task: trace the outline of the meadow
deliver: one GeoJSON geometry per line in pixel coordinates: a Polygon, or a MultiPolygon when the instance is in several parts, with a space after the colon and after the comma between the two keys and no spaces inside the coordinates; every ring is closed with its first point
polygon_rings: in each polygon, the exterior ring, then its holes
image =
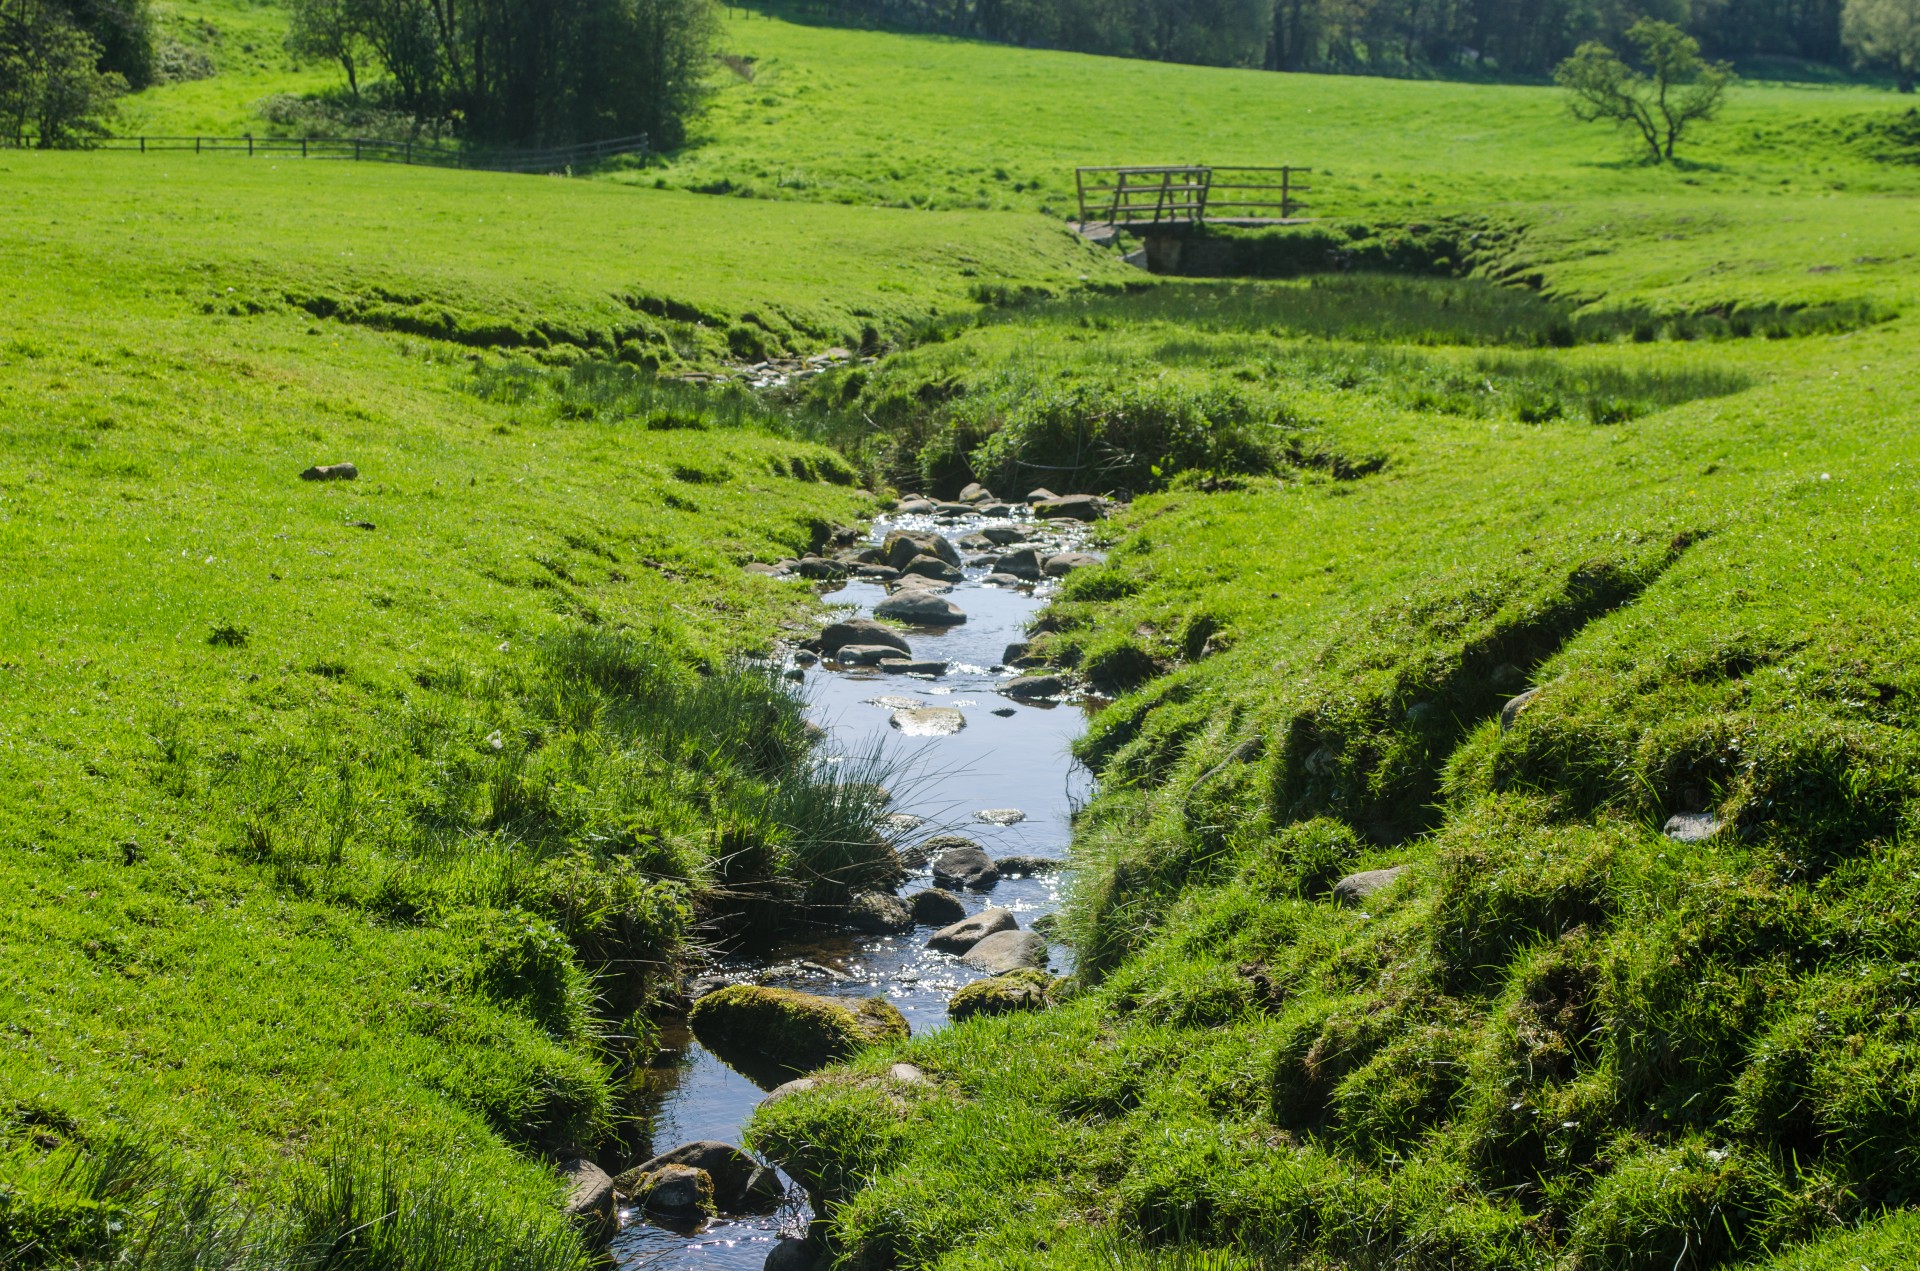
{"type": "MultiPolygon", "coordinates": [[[[935,1080],[903,1097],[837,1075],[759,1117],[754,1142],[811,1180],[844,1267],[1845,1268],[1892,1265],[1909,1243],[1920,1045],[1912,1038],[1914,726],[1915,167],[1875,129],[1897,106],[1866,89],[1751,85],[1682,166],[1643,168],[1541,89],[1238,73],[800,25],[735,11],[711,109],[694,144],[659,166],[575,180],[183,156],[0,154],[0,550],[8,561],[0,717],[0,958],[22,971],[0,993],[0,1249],[23,1265],[306,1266],[331,1248],[364,1267],[580,1266],[546,1162],[578,1150],[632,1156],[622,1090],[717,887],[749,881],[803,899],[846,871],[873,809],[815,764],[796,701],[745,658],[809,628],[811,593],[741,571],[875,512],[891,481],[951,494],[970,477],[1124,493],[1107,566],[1075,575],[1035,635],[1039,655],[1111,696],[1082,749],[1102,788],[1077,830],[1069,999],[1043,1013],[983,1018],[855,1060],[854,1076],[909,1057],[935,1080]],[[1290,261],[1345,243],[1351,271],[1270,281],[1149,280],[1059,224],[1075,162],[1309,162],[1328,220],[1261,248],[1290,261]],[[886,355],[763,400],[653,378],[835,345],[886,355]],[[1343,873],[1407,867],[1359,907],[1328,896],[1343,873]],[[1670,813],[1714,813],[1719,832],[1687,843],[1661,833],[1670,813]],[[357,481],[302,483],[302,468],[345,459],[357,481]]],[[[177,2],[162,20],[217,53],[218,73],[135,98],[127,120],[146,131],[246,130],[262,96],[327,82],[276,54],[277,8],[177,2]]]]}

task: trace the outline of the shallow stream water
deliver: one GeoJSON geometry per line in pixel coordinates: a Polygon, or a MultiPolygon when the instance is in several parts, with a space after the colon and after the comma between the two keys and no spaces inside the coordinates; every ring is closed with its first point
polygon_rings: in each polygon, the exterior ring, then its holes
{"type": "MultiPolygon", "coordinates": [[[[1072,812],[1091,794],[1090,777],[1070,758],[1069,747],[1085,728],[1086,713],[1079,704],[1017,703],[997,691],[1016,671],[997,670],[1007,645],[1020,640],[1054,583],[1012,589],[983,583],[988,568],[970,565],[948,596],[968,617],[959,627],[909,630],[914,658],[947,660],[947,674],[933,679],[823,664],[803,671],[811,718],[830,733],[827,750],[849,756],[870,755],[880,743],[904,775],[893,781],[891,812],[925,819],[902,842],[948,832],[966,834],[993,856],[1024,855],[1065,860],[1072,812]],[[901,701],[960,709],[966,726],[946,736],[908,736],[891,724],[901,701]],[[1026,818],[1004,827],[975,819],[976,811],[1018,809],[1026,818]]],[[[917,1036],[947,1024],[946,1003],[955,989],[983,975],[950,956],[925,949],[931,928],[919,927],[900,937],[831,932],[759,957],[716,962],[707,974],[824,994],[889,997],[917,1036]]],[[[656,1152],[699,1138],[735,1143],[764,1091],[708,1053],[684,1028],[670,1029],[654,1066],[646,1114],[656,1152]]],[[[627,1210],[611,1251],[622,1269],[758,1269],[781,1234],[799,1234],[809,1215],[796,1196],[781,1213],[764,1217],[717,1219],[690,1235],[650,1224],[639,1214],[627,1210]]],[[[1054,874],[1002,879],[990,892],[960,894],[970,914],[992,905],[1011,909],[1024,929],[1058,907],[1064,877],[1054,874]]],[[[876,545],[892,530],[936,531],[953,540],[1008,519],[897,517],[876,522],[869,535],[876,545]]],[[[827,597],[866,616],[888,593],[879,583],[853,581],[827,597]]],[[[1070,532],[1017,520],[1046,552],[1076,547],[1070,532]]],[[[931,884],[930,870],[921,867],[900,890],[904,896],[931,884]]],[[[1052,971],[1066,971],[1064,950],[1054,949],[1052,971]]]]}

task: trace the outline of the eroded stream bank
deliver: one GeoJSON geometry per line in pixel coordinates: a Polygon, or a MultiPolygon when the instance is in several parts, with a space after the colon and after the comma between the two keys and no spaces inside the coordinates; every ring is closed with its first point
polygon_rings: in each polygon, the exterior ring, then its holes
{"type": "MultiPolygon", "coordinates": [[[[1003,690],[1022,674],[1004,662],[1057,583],[1044,572],[1049,556],[1079,552],[1081,526],[1072,520],[1041,520],[1028,505],[989,505],[990,514],[909,502],[872,526],[860,547],[881,547],[893,533],[939,534],[955,546],[950,574],[927,587],[966,614],[962,623],[906,627],[913,662],[945,663],[938,675],[814,658],[797,649],[788,667],[804,681],[811,719],[829,733],[824,749],[842,756],[867,756],[883,745],[899,775],[891,782],[897,842],[911,869],[901,897],[934,886],[933,870],[914,850],[938,834],[963,834],[996,860],[1035,858],[1032,867],[1008,872],[989,888],[947,892],[971,916],[993,906],[1010,910],[1025,931],[1057,911],[1066,879],[1052,865],[1065,861],[1074,811],[1091,794],[1091,778],[1071,759],[1070,746],[1086,727],[1086,708],[1078,702],[1009,697],[1003,690]],[[1000,564],[1038,580],[995,572],[1000,564]]],[[[926,946],[935,926],[922,923],[893,936],[828,931],[762,956],[721,959],[704,969],[700,989],[747,982],[837,997],[885,996],[918,1036],[945,1025],[952,993],[989,973],[926,946]]],[[[741,1130],[766,1091],[704,1048],[684,1025],[675,1025],[647,1076],[651,1087],[643,1109],[656,1151],[699,1139],[738,1144],[741,1130]]],[[[783,1235],[800,1233],[809,1218],[802,1195],[790,1189],[788,1200],[773,1215],[715,1217],[693,1230],[670,1230],[626,1203],[612,1253],[622,1268],[760,1268],[783,1235]]],[[[871,576],[827,584],[827,599],[866,616],[900,589],[897,581],[871,576]]],[[[1049,971],[1069,970],[1065,950],[1051,947],[1049,971]]]]}

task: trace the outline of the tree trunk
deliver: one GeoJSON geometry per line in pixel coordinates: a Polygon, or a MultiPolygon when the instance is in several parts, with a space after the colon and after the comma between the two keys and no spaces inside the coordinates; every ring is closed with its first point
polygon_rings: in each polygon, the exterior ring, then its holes
{"type": "Polygon", "coordinates": [[[1911,94],[1915,93],[1916,79],[1916,71],[1912,68],[1903,67],[1898,73],[1897,82],[1897,88],[1900,93],[1911,94]]]}

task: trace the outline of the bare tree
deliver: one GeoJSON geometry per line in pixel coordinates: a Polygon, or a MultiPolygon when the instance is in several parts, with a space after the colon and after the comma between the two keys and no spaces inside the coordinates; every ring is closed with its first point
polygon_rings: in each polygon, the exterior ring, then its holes
{"type": "Polygon", "coordinates": [[[1626,64],[1613,50],[1597,42],[1584,43],[1554,71],[1556,82],[1569,92],[1571,113],[1584,122],[1611,121],[1640,135],[1655,162],[1673,160],[1675,148],[1690,125],[1714,118],[1736,78],[1728,64],[1704,62],[1699,56],[1699,43],[1671,23],[1642,18],[1629,29],[1626,36],[1637,46],[1645,71],[1626,64]]]}
{"type": "Polygon", "coordinates": [[[1842,15],[1843,40],[1856,59],[1863,64],[1884,64],[1895,70],[1899,92],[1913,94],[1920,69],[1920,0],[1846,0],[1842,15]]]}

